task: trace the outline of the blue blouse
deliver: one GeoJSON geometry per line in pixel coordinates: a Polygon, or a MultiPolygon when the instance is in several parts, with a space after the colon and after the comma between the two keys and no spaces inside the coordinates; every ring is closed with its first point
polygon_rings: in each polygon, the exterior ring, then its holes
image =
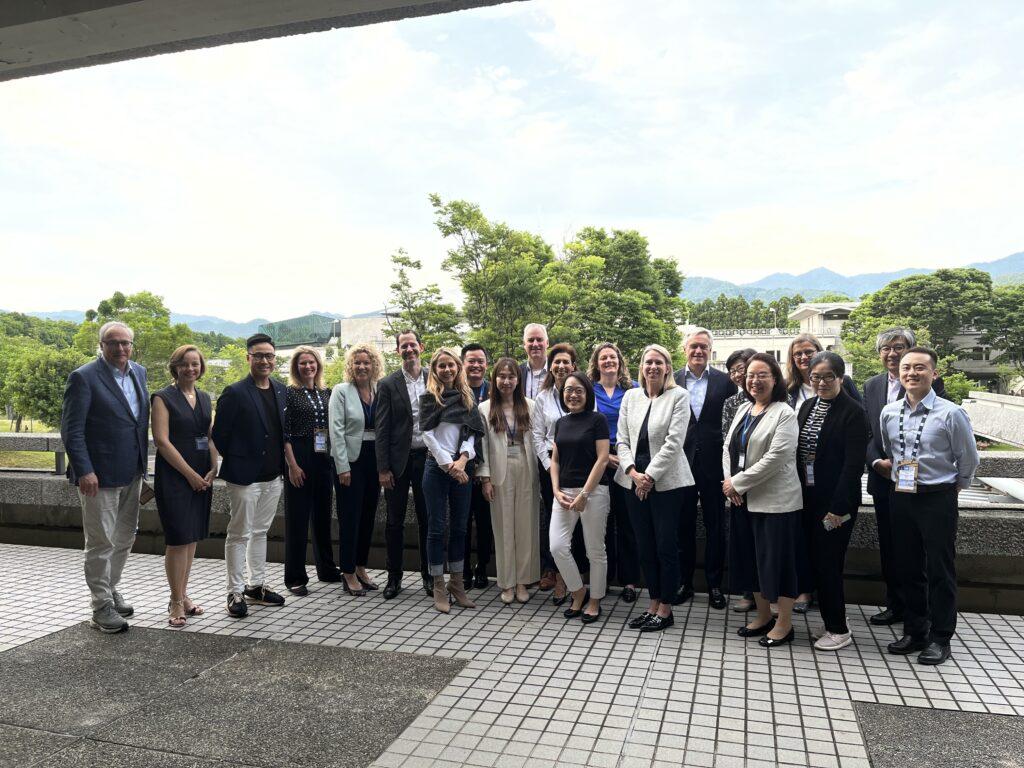
{"type": "MultiPolygon", "coordinates": [[[[617,385],[610,398],[601,383],[597,381],[594,385],[595,403],[595,410],[601,413],[605,416],[608,423],[611,445],[615,445],[620,406],[622,398],[626,390],[617,385]]],[[[636,381],[631,383],[633,387],[638,386],[636,381]]]]}

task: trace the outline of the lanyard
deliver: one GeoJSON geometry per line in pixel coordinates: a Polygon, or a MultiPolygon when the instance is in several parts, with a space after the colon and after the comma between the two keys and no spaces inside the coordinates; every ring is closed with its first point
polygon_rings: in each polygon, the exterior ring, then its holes
{"type": "Polygon", "coordinates": [[[315,402],[308,389],[303,389],[307,399],[314,410],[316,425],[321,426],[325,425],[324,411],[325,411],[321,395],[319,390],[314,390],[316,394],[316,399],[315,402]]]}
{"type": "MultiPolygon", "coordinates": [[[[900,452],[901,460],[907,460],[906,449],[906,440],[904,428],[904,419],[907,409],[907,402],[905,398],[900,413],[899,426],[900,452]]],[[[929,411],[926,408],[919,424],[914,443],[912,453],[908,459],[912,462],[916,461],[920,448],[922,434],[929,411]]]]}
{"type": "Polygon", "coordinates": [[[749,438],[749,434],[757,418],[752,419],[752,408],[746,412],[741,428],[741,448],[743,453],[745,453],[749,438]]]}

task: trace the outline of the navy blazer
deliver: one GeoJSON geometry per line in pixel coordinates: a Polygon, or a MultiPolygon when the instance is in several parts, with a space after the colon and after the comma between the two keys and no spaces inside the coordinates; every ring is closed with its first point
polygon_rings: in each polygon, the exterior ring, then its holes
{"type": "MultiPolygon", "coordinates": [[[[840,391],[825,417],[818,435],[817,447],[813,464],[815,485],[811,487],[806,486],[806,467],[799,462],[797,468],[802,487],[805,511],[811,511],[823,518],[828,511],[840,516],[847,514],[855,515],[862,501],[861,482],[863,467],[860,459],[870,438],[864,408],[844,390],[840,391]]],[[[798,416],[798,423],[802,429],[818,398],[814,397],[802,403],[798,416]]]]}
{"type": "Polygon", "coordinates": [[[129,360],[129,370],[133,376],[139,403],[139,418],[135,417],[107,362],[101,357],[78,368],[69,375],[65,389],[60,431],[69,462],[66,475],[76,486],[81,477],[93,473],[97,475],[99,486],[105,488],[126,486],[147,470],[150,402],[145,367],[129,360]]]}
{"type": "MultiPolygon", "coordinates": [[[[400,369],[385,377],[378,382],[375,418],[375,449],[378,472],[391,471],[396,478],[404,473],[412,444],[413,426],[412,411],[405,379],[404,369],[400,369]]],[[[427,376],[427,366],[422,366],[421,377],[425,383],[427,376]]]]}
{"type": "MultiPolygon", "coordinates": [[[[247,377],[225,388],[218,399],[216,413],[212,431],[213,442],[222,458],[219,477],[227,482],[238,485],[250,485],[255,482],[262,467],[268,428],[260,394],[253,378],[247,377]]],[[[274,391],[282,435],[281,460],[284,467],[284,444],[288,439],[286,415],[287,403],[287,390],[284,384],[271,377],[270,384],[274,391]]]]}
{"type": "MultiPolygon", "coordinates": [[[[874,461],[888,459],[883,447],[880,428],[880,414],[887,403],[888,385],[888,372],[883,372],[868,379],[864,385],[864,403],[867,414],[870,437],[866,450],[866,465],[868,476],[868,492],[875,496],[889,493],[890,479],[879,474],[871,468],[874,461]]],[[[933,381],[933,389],[939,397],[945,398],[944,382],[941,377],[933,381]]],[[[903,398],[905,391],[901,384],[898,391],[897,400],[903,398]]]]}
{"type": "MultiPolygon", "coordinates": [[[[707,389],[699,420],[694,414],[691,406],[691,413],[684,442],[684,452],[694,473],[702,472],[706,478],[719,481],[723,479],[722,456],[723,446],[722,423],[722,412],[725,401],[738,391],[727,374],[709,366],[707,389]],[[695,461],[699,453],[706,459],[695,467],[695,461]]],[[[685,367],[675,372],[674,377],[678,386],[684,386],[685,367]]]]}

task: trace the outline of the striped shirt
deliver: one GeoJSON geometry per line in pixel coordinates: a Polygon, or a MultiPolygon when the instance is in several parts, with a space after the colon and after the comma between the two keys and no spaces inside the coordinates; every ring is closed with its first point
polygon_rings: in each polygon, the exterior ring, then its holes
{"type": "Polygon", "coordinates": [[[818,437],[823,423],[834,400],[823,400],[818,397],[800,431],[798,447],[798,460],[800,465],[804,465],[813,460],[817,450],[818,437]]]}

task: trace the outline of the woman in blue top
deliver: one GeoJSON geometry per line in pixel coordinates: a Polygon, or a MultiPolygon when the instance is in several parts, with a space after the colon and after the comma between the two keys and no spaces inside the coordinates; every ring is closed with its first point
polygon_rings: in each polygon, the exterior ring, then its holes
{"type": "Polygon", "coordinates": [[[605,416],[608,423],[610,436],[610,454],[606,474],[609,482],[610,510],[606,534],[609,580],[623,585],[621,597],[624,602],[631,603],[637,599],[636,583],[639,579],[639,565],[634,531],[630,523],[626,506],[625,489],[611,481],[619,464],[615,445],[621,400],[626,391],[636,386],[636,382],[631,380],[627,364],[621,352],[614,343],[604,342],[596,346],[590,358],[588,374],[594,385],[596,409],[605,416]]]}

